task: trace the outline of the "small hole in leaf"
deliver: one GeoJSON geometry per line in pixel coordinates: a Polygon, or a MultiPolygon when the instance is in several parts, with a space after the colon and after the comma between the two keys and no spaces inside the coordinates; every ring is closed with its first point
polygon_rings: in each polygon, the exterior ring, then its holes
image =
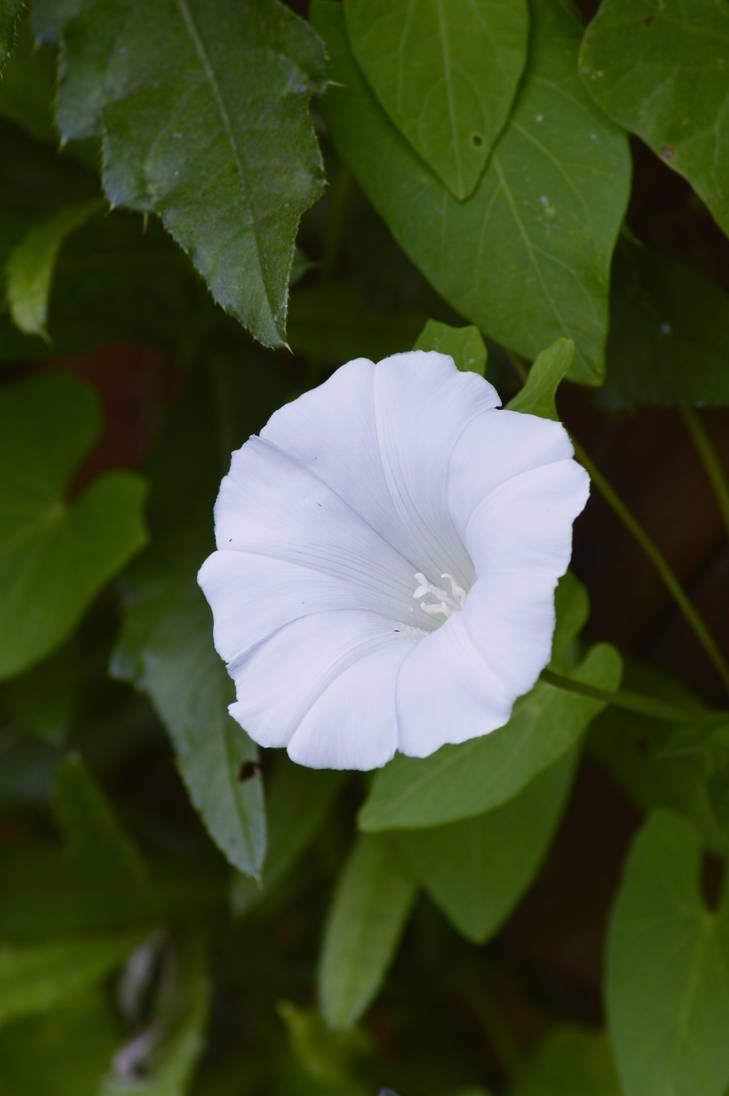
{"type": "Polygon", "coordinates": [[[237,784],[243,784],[261,774],[261,766],[256,762],[249,760],[245,760],[240,766],[237,775],[237,784]]]}
{"type": "Polygon", "coordinates": [[[474,147],[479,148],[483,146],[484,140],[482,135],[478,134],[473,134],[471,138],[472,143],[474,147]]]}

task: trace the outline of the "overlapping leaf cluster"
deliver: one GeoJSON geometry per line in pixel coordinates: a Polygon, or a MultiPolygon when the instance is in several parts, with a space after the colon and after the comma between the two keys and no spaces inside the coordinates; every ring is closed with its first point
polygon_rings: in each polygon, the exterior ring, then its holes
{"type": "MultiPolygon", "coordinates": [[[[563,381],[589,387],[603,408],[729,404],[729,307],[722,264],[729,221],[729,11],[720,0],[603,0],[590,24],[571,0],[315,0],[310,5],[248,0],[0,0],[0,745],[0,1093],[54,1096],[288,1094],[508,1096],[722,1096],[729,1084],[729,938],[726,887],[708,903],[700,887],[703,854],[710,888],[722,871],[729,835],[729,725],[683,685],[588,633],[589,593],[571,571],[559,585],[551,673],[517,703],[505,728],[421,760],[398,757],[372,778],[305,770],[259,751],[227,714],[231,685],[212,646],[209,615],[194,578],[212,543],[212,504],[231,452],[283,402],[322,380],[343,360],[419,347],[451,353],[460,368],[487,374],[514,409],[556,419],[555,393],[563,381]],[[566,1007],[554,990],[555,957],[518,946],[520,903],[534,885],[556,896],[561,833],[575,831],[567,805],[597,762],[641,812],[610,896],[603,986],[590,986],[590,1007],[566,1007]],[[651,155],[662,193],[677,185],[684,205],[662,231],[641,233],[641,189],[630,176],[651,155]],[[712,243],[679,256],[680,233],[712,243]]],[[[703,453],[729,527],[729,477],[709,448],[703,453]]],[[[616,564],[615,595],[631,600],[616,564]]],[[[701,445],[701,419],[684,411],[701,445]]]]}

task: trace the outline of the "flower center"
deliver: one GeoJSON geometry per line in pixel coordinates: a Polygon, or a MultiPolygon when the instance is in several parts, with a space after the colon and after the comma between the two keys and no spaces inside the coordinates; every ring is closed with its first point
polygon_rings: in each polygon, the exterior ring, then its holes
{"type": "Polygon", "coordinates": [[[426,613],[432,615],[441,615],[446,619],[462,608],[467,592],[458,584],[450,573],[442,573],[440,577],[447,580],[450,589],[435,585],[429,582],[423,573],[419,572],[414,576],[418,583],[412,595],[415,600],[420,599],[420,607],[426,613]],[[424,598],[434,598],[434,602],[427,602],[424,598]]]}

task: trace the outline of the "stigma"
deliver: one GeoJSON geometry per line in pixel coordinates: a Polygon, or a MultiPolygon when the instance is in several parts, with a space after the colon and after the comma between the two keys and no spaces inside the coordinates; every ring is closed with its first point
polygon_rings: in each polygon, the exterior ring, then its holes
{"type": "Polygon", "coordinates": [[[446,619],[462,608],[467,592],[457,583],[452,575],[448,573],[441,573],[441,578],[447,580],[449,589],[430,583],[423,573],[419,572],[414,575],[417,585],[412,595],[414,599],[419,600],[420,607],[426,613],[433,616],[441,615],[446,619]],[[431,597],[434,601],[425,601],[431,597]]]}

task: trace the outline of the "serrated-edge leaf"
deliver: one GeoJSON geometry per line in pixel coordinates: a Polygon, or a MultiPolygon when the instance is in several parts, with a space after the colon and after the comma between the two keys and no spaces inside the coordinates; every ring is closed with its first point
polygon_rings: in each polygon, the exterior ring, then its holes
{"type": "Polygon", "coordinates": [[[324,185],[321,157],[307,109],[309,96],[325,88],[324,48],[310,26],[277,0],[238,0],[232,7],[221,0],[162,0],[154,6],[140,0],[107,0],[89,6],[63,28],[57,122],[64,137],[80,137],[103,132],[104,188],[112,204],[158,213],[169,232],[190,256],[219,304],[238,318],[262,344],[273,347],[284,345],[289,276],[294,256],[294,239],[301,214],[318,198],[324,185]],[[293,162],[281,169],[283,133],[293,162]],[[263,56],[268,61],[267,80],[261,77],[257,67],[263,56]],[[241,120],[235,112],[253,111],[241,120]]]}

